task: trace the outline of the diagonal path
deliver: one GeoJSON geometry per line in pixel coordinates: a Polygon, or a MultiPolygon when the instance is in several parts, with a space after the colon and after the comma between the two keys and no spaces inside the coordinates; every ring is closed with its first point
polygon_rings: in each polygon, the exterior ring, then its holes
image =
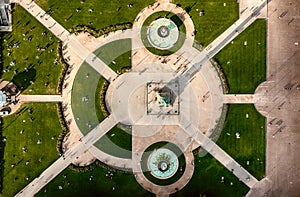
{"type": "MultiPolygon", "coordinates": [[[[92,67],[109,81],[114,80],[118,75],[79,42],[74,35],[72,35],[59,24],[36,4],[32,1],[28,0],[19,0],[18,3],[31,14],[57,37],[68,45],[68,48],[76,53],[81,58],[89,63],[92,67]]],[[[77,157],[85,151],[86,151],[109,130],[118,122],[111,116],[102,122],[87,135],[81,138],[80,142],[77,143],[37,178],[16,196],[31,196],[40,190],[45,185],[57,175],[77,157]]],[[[230,27],[197,56],[193,60],[190,65],[191,65],[177,73],[177,77],[189,78],[200,69],[201,65],[206,62],[223,48],[243,30],[255,21],[260,10],[265,6],[267,1],[265,0],[260,2],[252,8],[246,11],[236,23],[230,27]]],[[[251,187],[258,181],[236,162],[225,152],[212,141],[200,132],[192,125],[186,121],[182,120],[181,123],[181,127],[185,129],[198,143],[224,165],[228,169],[230,170],[247,185],[251,187]]]]}
{"type": "Polygon", "coordinates": [[[83,153],[89,149],[92,145],[107,133],[110,129],[114,127],[117,123],[113,116],[109,116],[85,136],[83,137],[67,151],[57,160],[50,166],[40,175],[36,178],[15,196],[22,197],[30,197],[37,193],[41,189],[48,183],[53,179],[69,165],[83,153]]]}
{"type": "Polygon", "coordinates": [[[190,56],[194,57],[190,59],[190,63],[186,65],[181,69],[177,72],[175,76],[169,83],[173,83],[173,82],[183,78],[186,83],[181,84],[181,91],[183,91],[185,87],[189,84],[189,80],[201,69],[203,65],[207,62],[220,51],[230,42],[235,38],[245,29],[250,25],[257,19],[260,12],[267,4],[267,0],[263,0],[256,3],[251,9],[247,9],[241,17],[231,26],[225,31],[217,38],[202,51],[201,50],[200,55],[198,50],[192,50],[185,45],[179,50],[185,53],[185,52],[191,55],[190,56]]]}
{"type": "Polygon", "coordinates": [[[236,161],[214,142],[200,131],[192,124],[183,117],[180,122],[180,126],[198,143],[202,145],[200,146],[205,149],[208,152],[223,165],[229,170],[238,178],[242,181],[250,188],[252,188],[257,182],[258,184],[258,180],[254,177],[238,163],[236,161]]]}
{"type": "Polygon", "coordinates": [[[90,51],[86,48],[77,40],[75,36],[70,34],[65,28],[58,23],[40,7],[33,1],[29,0],[18,0],[16,2],[32,15],[32,16],[42,24],[50,31],[59,39],[63,42],[69,44],[67,44],[70,50],[74,51],[78,56],[84,60],[87,59],[91,66],[105,78],[109,81],[116,78],[117,74],[101,60],[90,51]]]}
{"type": "Polygon", "coordinates": [[[221,50],[230,42],[236,37],[245,29],[256,20],[260,12],[267,4],[267,0],[262,0],[255,5],[250,9],[246,10],[239,20],[238,20],[218,37],[202,51],[199,55],[194,57],[190,65],[189,65],[184,69],[177,73],[176,77],[179,77],[183,75],[188,76],[193,76],[200,69],[203,64],[215,55],[221,50]]]}

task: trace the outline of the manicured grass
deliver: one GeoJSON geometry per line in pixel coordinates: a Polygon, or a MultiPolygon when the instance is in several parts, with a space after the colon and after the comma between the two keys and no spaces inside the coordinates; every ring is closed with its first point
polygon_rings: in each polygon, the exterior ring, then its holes
{"type": "Polygon", "coordinates": [[[4,33],[2,46],[3,50],[3,67],[4,69],[2,77],[3,80],[12,81],[20,88],[23,87],[25,94],[55,94],[60,73],[62,68],[60,64],[53,64],[57,56],[57,46],[58,40],[43,26],[22,8],[16,5],[13,14],[13,31],[10,33],[4,33]],[[45,48],[45,51],[38,51],[37,47],[45,48]],[[15,61],[15,66],[10,65],[11,61],[15,61]],[[14,47],[17,42],[20,48],[14,47]],[[41,34],[46,31],[46,36],[41,34]],[[31,85],[30,81],[35,82],[31,85]],[[32,37],[31,41],[27,40],[32,37]],[[17,74],[13,74],[15,70],[17,74]],[[44,83],[48,83],[47,87],[44,83]],[[33,89],[30,93],[29,89],[33,89]]]}
{"type": "Polygon", "coordinates": [[[224,127],[219,139],[218,138],[217,144],[241,165],[259,180],[263,178],[265,174],[265,152],[266,146],[265,131],[266,133],[265,124],[265,118],[260,114],[256,110],[253,105],[229,105],[228,114],[227,118],[225,122],[224,127]],[[238,140],[236,137],[236,133],[240,133],[240,137],[238,140]],[[246,114],[248,114],[248,118],[246,118],[246,114]],[[249,165],[247,165],[247,161],[249,161],[249,165]]]}
{"type": "MultiPolygon", "coordinates": [[[[253,105],[229,105],[228,114],[223,130],[217,142],[217,144],[247,170],[258,179],[262,179],[265,173],[265,118],[257,112],[253,105]],[[240,139],[236,139],[235,133],[240,133],[240,139]],[[250,161],[249,165],[247,165],[247,161],[250,161]],[[246,114],[248,114],[248,119],[246,118],[246,114]]],[[[241,182],[229,171],[220,163],[211,156],[208,154],[203,157],[195,156],[195,170],[192,178],[185,188],[172,196],[197,196],[201,195],[221,197],[226,196],[230,197],[243,196],[248,192],[248,187],[241,182]],[[224,177],[224,183],[221,183],[221,177],[224,177]]]]}
{"type": "MultiPolygon", "coordinates": [[[[100,91],[105,79],[101,77],[99,73],[95,72],[93,68],[86,63],[84,63],[79,70],[77,74],[73,85],[72,100],[72,108],[78,126],[83,134],[87,133],[98,124],[105,119],[105,116],[101,110],[100,103],[100,91]],[[82,97],[88,97],[88,102],[82,102],[82,97]],[[88,122],[92,125],[89,129],[88,122]],[[87,73],[89,77],[87,78],[87,73]]],[[[123,68],[131,67],[131,39],[122,39],[103,45],[94,52],[100,59],[115,71],[119,71],[123,68]]],[[[118,157],[131,158],[131,132],[127,133],[117,126],[116,126],[97,142],[95,144],[98,148],[107,153],[118,157]]]]}
{"type": "Polygon", "coordinates": [[[266,20],[262,19],[257,20],[251,25],[235,39],[234,39],[232,43],[227,45],[223,50],[218,53],[215,57],[217,61],[221,66],[224,73],[226,77],[229,88],[229,93],[254,93],[258,85],[262,82],[266,80],[266,20]],[[244,45],[246,41],[248,45],[244,45]]]}
{"type": "MultiPolygon", "coordinates": [[[[116,72],[118,73],[124,68],[131,68],[131,39],[123,39],[121,40],[114,41],[102,46],[93,52],[100,58],[100,59],[116,72]]],[[[126,132],[118,126],[113,127],[106,135],[95,143],[95,146],[107,153],[117,157],[126,158],[131,158],[132,155],[131,150],[132,145],[131,132],[129,128],[126,132]]],[[[97,91],[96,96],[96,107],[98,118],[104,117],[103,113],[100,106],[100,97],[99,93],[106,79],[101,78],[98,83],[97,91]]]]}
{"type": "Polygon", "coordinates": [[[156,12],[149,16],[144,22],[141,31],[141,38],[143,42],[143,43],[150,52],[157,55],[164,56],[170,55],[180,49],[184,42],[186,37],[186,30],[182,20],[176,15],[170,12],[164,11],[160,11],[162,12],[156,12]],[[178,40],[173,47],[167,50],[161,50],[156,48],[151,45],[147,37],[147,29],[153,21],[154,21],[160,18],[166,18],[170,19],[175,23],[178,28],[179,32],[179,35],[178,40]]]}
{"type": "Polygon", "coordinates": [[[92,196],[131,196],[144,197],[155,196],[148,192],[141,187],[136,181],[133,175],[129,174],[118,173],[114,173],[112,180],[104,175],[109,171],[105,169],[98,167],[91,171],[83,172],[75,172],[69,169],[65,169],[62,173],[41,190],[36,196],[44,196],[48,197],[57,196],[71,197],[92,196]],[[62,190],[58,190],[58,186],[63,186],[62,190]],[[93,180],[90,182],[90,176],[93,176],[93,180]],[[63,178],[63,174],[67,176],[66,178],[63,178]],[[116,189],[113,191],[113,187],[116,189]]]}
{"type": "Polygon", "coordinates": [[[98,119],[96,112],[95,98],[98,82],[101,76],[98,72],[97,72],[90,66],[85,62],[84,62],[79,69],[74,81],[72,89],[72,108],[75,120],[81,132],[85,135],[96,126],[98,125],[100,121],[98,119]],[[82,100],[86,97],[86,101],[82,100]]]}
{"type": "Polygon", "coordinates": [[[94,144],[97,147],[101,150],[108,154],[118,157],[125,158],[131,158],[132,156],[131,148],[132,146],[132,139],[131,132],[129,131],[125,131],[120,128],[116,126],[113,128],[104,136],[94,144]]]}
{"type": "Polygon", "coordinates": [[[195,156],[195,168],[194,173],[191,179],[187,185],[183,189],[176,193],[170,196],[177,197],[199,197],[200,195],[204,196],[205,195],[209,197],[211,196],[216,197],[233,197],[244,196],[247,192],[249,190],[248,187],[241,182],[229,171],[220,163],[209,154],[204,157],[195,156]],[[224,178],[224,183],[220,183],[223,176],[224,178]]]}
{"type": "Polygon", "coordinates": [[[36,103],[34,104],[29,104],[23,105],[19,111],[14,114],[7,117],[3,118],[4,123],[3,126],[3,135],[7,140],[4,147],[4,173],[0,176],[3,176],[3,187],[2,196],[8,197],[12,196],[18,192],[29,183],[58,158],[58,154],[56,150],[56,144],[58,135],[61,133],[61,129],[57,114],[57,107],[55,103],[36,103]],[[23,152],[22,147],[27,147],[28,152],[23,152]],[[41,144],[37,144],[38,140],[41,140],[41,144]],[[24,179],[29,175],[29,180],[24,179]],[[13,163],[16,167],[10,167],[13,163]],[[32,111],[31,115],[28,110],[32,111]],[[25,164],[29,161],[28,165],[25,164]],[[33,121],[30,121],[31,117],[33,121]]]}
{"type": "Polygon", "coordinates": [[[113,70],[116,72],[116,71],[120,70],[125,67],[131,67],[131,39],[120,39],[122,40],[117,40],[106,44],[100,47],[96,50],[95,49],[94,54],[98,57],[105,63],[113,70]]]}
{"type": "Polygon", "coordinates": [[[52,12],[51,14],[53,18],[67,29],[79,25],[85,25],[89,26],[98,30],[108,26],[116,24],[120,24],[129,22],[133,22],[139,12],[145,7],[155,2],[154,0],[142,0],[144,1],[136,0],[125,1],[113,0],[107,0],[103,1],[93,0],[85,0],[82,5],[80,0],[77,1],[71,0],[62,1],[58,0],[37,0],[36,2],[46,11],[51,8],[52,12]],[[134,4],[131,8],[127,7],[128,4],[134,4]],[[93,12],[90,12],[89,9],[93,9],[93,12]],[[79,11],[75,11],[78,7],[79,11]],[[92,22],[92,24],[89,23],[92,22]]]}
{"type": "Polygon", "coordinates": [[[238,20],[238,4],[236,0],[225,0],[221,1],[217,0],[203,0],[199,1],[193,0],[174,0],[173,3],[175,4],[179,4],[182,8],[186,10],[192,18],[194,25],[195,29],[197,32],[195,36],[195,40],[196,40],[203,45],[207,46],[216,38],[237,20],[238,20]],[[199,16],[199,13],[203,10],[204,12],[204,16],[199,16]],[[226,3],[226,6],[223,4],[226,3]]]}

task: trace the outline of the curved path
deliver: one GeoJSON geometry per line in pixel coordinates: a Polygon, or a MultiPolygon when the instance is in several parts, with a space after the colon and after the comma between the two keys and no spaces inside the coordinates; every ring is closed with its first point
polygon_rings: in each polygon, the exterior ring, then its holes
{"type": "Polygon", "coordinates": [[[132,132],[133,136],[132,141],[133,146],[132,149],[133,153],[132,154],[132,168],[134,175],[136,179],[142,187],[151,192],[159,196],[168,195],[177,191],[181,189],[188,183],[192,176],[194,171],[194,157],[192,151],[194,148],[192,140],[180,127],[176,125],[168,126],[151,126],[132,126],[132,132]],[[151,145],[155,143],[162,141],[170,142],[177,145],[182,151],[185,157],[186,163],[186,167],[183,174],[179,180],[174,183],[170,185],[164,186],[160,186],[152,183],[145,177],[141,168],[141,162],[142,156],[145,150],[151,145]],[[141,130],[147,130],[147,132],[152,134],[148,136],[141,136],[141,130]],[[188,140],[182,140],[186,138],[188,140]]]}
{"type": "MultiPolygon", "coordinates": [[[[205,135],[194,125],[190,123],[189,117],[181,117],[181,119],[176,121],[185,132],[180,132],[176,135],[165,136],[166,141],[173,141],[183,149],[188,162],[186,170],[182,179],[174,184],[178,185],[177,189],[171,185],[164,188],[164,192],[152,185],[149,189],[149,182],[143,179],[138,165],[141,154],[146,147],[146,143],[141,144],[142,140],[141,136],[133,136],[133,141],[137,140],[137,144],[133,145],[133,150],[132,161],[128,160],[120,160],[104,153],[96,150],[93,144],[98,140],[120,121],[123,121],[121,114],[117,115],[113,111],[112,115],[107,118],[86,135],[81,137],[76,143],[65,152],[65,154],[54,163],[38,177],[20,192],[17,196],[31,196],[37,192],[72,162],[76,161],[81,155],[89,150],[94,153],[97,158],[102,161],[108,160],[113,164],[121,163],[123,165],[131,166],[136,173],[136,178],[145,188],[158,194],[167,194],[175,192],[178,188],[182,188],[190,179],[193,172],[193,162],[192,150],[195,144],[202,146],[246,184],[251,187],[257,183],[257,180],[237,163],[205,135]]],[[[253,8],[247,10],[241,15],[240,19],[200,53],[194,49],[190,50],[194,39],[194,27],[188,14],[180,8],[166,0],[161,0],[143,10],[137,17],[131,31],[132,35],[129,35],[130,30],[125,31],[124,37],[128,36],[133,39],[133,50],[132,58],[133,70],[136,74],[144,72],[142,66],[146,61],[151,62],[160,62],[163,58],[149,54],[143,45],[139,37],[139,32],[142,22],[152,13],[162,10],[168,10],[180,15],[186,26],[187,38],[182,48],[173,55],[162,60],[168,62],[172,60],[173,64],[167,63],[174,72],[170,75],[168,83],[183,80],[184,82],[180,93],[188,89],[190,83],[195,75],[202,72],[206,69],[212,73],[206,79],[206,84],[212,92],[209,96],[210,102],[222,104],[232,100],[239,101],[241,100],[227,96],[219,95],[218,92],[223,92],[219,82],[213,83],[208,81],[221,81],[213,77],[218,78],[217,72],[211,72],[213,69],[207,61],[211,58],[248,26],[256,19],[260,11],[266,4],[266,0],[256,2],[253,8]],[[176,64],[180,61],[180,65],[176,64]]],[[[45,13],[39,6],[32,1],[28,0],[19,0],[17,2],[62,41],[63,41],[69,55],[65,57],[71,66],[70,70],[74,69],[66,79],[70,84],[65,83],[65,87],[62,98],[63,104],[67,106],[68,112],[72,114],[70,106],[71,102],[71,98],[70,94],[75,76],[82,62],[85,61],[105,78],[112,83],[118,76],[114,71],[93,54],[92,50],[85,46],[84,43],[79,41],[76,36],[69,33],[50,16],[45,13]]],[[[157,135],[157,127],[153,132],[156,137],[152,138],[152,143],[163,140],[160,135],[157,135]]],[[[218,114],[219,106],[215,105],[211,109],[218,114]]],[[[154,129],[155,125],[150,126],[144,122],[141,126],[146,126],[154,129]]],[[[162,128],[164,120],[155,126],[162,128]]],[[[78,132],[78,127],[73,120],[74,129],[78,132]]],[[[151,141],[147,136],[144,140],[151,141]]],[[[134,130],[139,127],[133,126],[133,132],[134,130]]],[[[117,103],[112,103],[112,106],[117,105],[117,103]]],[[[89,46],[93,48],[94,44],[89,46]]]]}
{"type": "Polygon", "coordinates": [[[117,74],[101,60],[94,55],[87,49],[76,39],[75,35],[71,35],[66,29],[59,24],[50,16],[33,1],[29,0],[20,0],[15,2],[17,3],[21,6],[33,16],[50,31],[59,39],[69,46],[68,47],[76,53],[79,57],[83,59],[87,59],[92,67],[97,71],[104,77],[109,81],[117,77],[117,74]]]}

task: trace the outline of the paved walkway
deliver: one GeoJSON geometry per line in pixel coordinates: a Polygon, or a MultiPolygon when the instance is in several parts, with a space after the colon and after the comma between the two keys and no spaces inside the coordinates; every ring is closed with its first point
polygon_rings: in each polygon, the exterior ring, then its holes
{"type": "MultiPolygon", "coordinates": [[[[248,10],[252,9],[253,6],[259,3],[259,1],[262,1],[260,0],[240,0],[238,1],[239,3],[239,15],[240,17],[245,14],[245,11],[248,10]]],[[[266,6],[263,8],[262,9],[258,15],[258,18],[262,18],[266,19],[267,17],[267,6],[266,6]]]]}
{"type": "Polygon", "coordinates": [[[223,165],[237,177],[238,177],[240,181],[242,181],[250,188],[251,188],[258,182],[255,177],[254,177],[224,151],[209,138],[206,136],[193,125],[188,121],[183,118],[181,119],[180,125],[183,129],[186,132],[198,143],[208,152],[223,165]]]}
{"type": "Polygon", "coordinates": [[[116,125],[116,122],[112,116],[109,116],[85,136],[70,149],[64,153],[64,155],[57,160],[40,175],[36,178],[15,196],[26,197],[32,196],[35,194],[53,179],[69,165],[74,160],[87,150],[96,142],[103,136],[112,128],[116,125]]]}
{"type": "Polygon", "coordinates": [[[183,188],[189,181],[193,175],[194,169],[194,157],[192,151],[195,147],[193,143],[187,134],[177,125],[160,126],[160,125],[155,126],[147,125],[134,125],[132,128],[132,165],[132,169],[135,177],[138,182],[142,187],[158,196],[164,195],[166,196],[179,190],[183,188]],[[165,141],[173,143],[177,145],[181,149],[184,154],[186,161],[186,166],[185,170],[180,179],[176,182],[170,185],[165,186],[161,186],[154,184],[145,177],[141,168],[141,162],[142,156],[146,149],[150,145],[160,141],[165,141]],[[147,137],[145,134],[144,130],[147,130],[147,137]]]}
{"type": "Polygon", "coordinates": [[[92,67],[97,71],[104,77],[109,81],[113,79],[118,75],[101,60],[94,55],[93,56],[92,52],[87,49],[76,39],[75,35],[72,35],[58,23],[41,8],[33,1],[29,0],[20,0],[17,2],[20,5],[33,16],[50,31],[59,39],[65,43],[68,43],[68,47],[72,50],[81,58],[90,62],[92,67]]]}
{"type": "Polygon", "coordinates": [[[62,102],[62,96],[60,95],[26,95],[20,94],[22,95],[19,95],[17,99],[19,99],[19,102],[62,102]]]}
{"type": "MultiPolygon", "coordinates": [[[[252,188],[258,181],[236,162],[225,152],[213,142],[201,131],[188,121],[183,118],[180,122],[180,126],[186,131],[177,136],[180,140],[175,143],[182,146],[188,162],[188,169],[185,173],[184,178],[172,185],[163,188],[156,188],[149,181],[144,179],[141,171],[138,165],[142,150],[146,148],[146,143],[141,144],[139,140],[140,146],[133,145],[137,151],[133,151],[133,157],[132,161],[113,157],[98,150],[92,145],[121,120],[113,113],[85,136],[81,136],[65,153],[65,154],[54,163],[16,196],[31,196],[37,192],[57,175],[72,162],[76,161],[81,155],[89,150],[100,160],[110,162],[109,164],[122,165],[132,167],[136,173],[136,178],[143,187],[159,195],[163,195],[174,192],[179,188],[184,187],[192,175],[193,169],[193,157],[191,152],[193,145],[199,144],[231,171],[247,185],[252,188]],[[189,136],[182,138],[184,134],[189,136]],[[179,187],[172,187],[177,184],[179,187]]],[[[174,55],[170,56],[170,60],[163,59],[168,62],[172,60],[173,64],[168,63],[174,74],[173,78],[190,79],[185,82],[190,83],[191,77],[205,70],[214,70],[207,65],[208,60],[218,52],[256,19],[260,11],[266,4],[266,0],[257,2],[253,8],[245,10],[238,21],[230,27],[204,50],[200,53],[194,49],[190,49],[193,43],[194,26],[186,12],[165,0],[161,0],[152,6],[149,6],[138,15],[134,23],[131,37],[133,40],[133,48],[132,57],[133,70],[138,71],[140,65],[145,62],[152,63],[161,61],[160,57],[153,55],[149,55],[139,39],[139,31],[144,19],[152,13],[162,10],[175,11],[182,14],[186,26],[187,38],[182,48],[174,55]],[[176,65],[179,61],[181,65],[176,65]]],[[[88,45],[78,40],[76,36],[69,33],[50,16],[45,13],[39,6],[32,1],[28,0],[18,0],[19,4],[30,13],[64,43],[68,53],[73,54],[69,62],[71,66],[70,70],[74,69],[67,78],[65,84],[70,83],[64,89],[62,99],[64,105],[67,105],[67,111],[72,114],[71,103],[71,95],[72,85],[77,72],[82,62],[85,61],[90,64],[93,68],[109,81],[113,81],[117,78],[117,74],[113,71],[91,52],[95,44],[88,45]]],[[[221,91],[220,80],[215,80],[214,77],[218,78],[217,73],[211,72],[208,78],[203,72],[202,77],[206,77],[206,82],[211,91],[208,95],[215,99],[211,102],[223,104],[223,98],[227,102],[241,102],[246,101],[247,96],[237,96],[227,95],[215,96],[221,91]]],[[[212,110],[217,111],[221,107],[214,105],[212,110]]],[[[74,128],[78,131],[77,124],[73,121],[74,128]]],[[[161,134],[158,139],[154,138],[152,139],[161,140],[161,134]]],[[[165,137],[174,137],[171,134],[165,137]]],[[[148,143],[150,138],[145,138],[148,143]]],[[[73,114],[70,120],[74,120],[73,114]]],[[[116,102],[114,105],[120,106],[116,102]]],[[[141,73],[145,71],[140,70],[141,73]]],[[[131,31],[127,30],[126,33],[131,31]]],[[[163,126],[163,124],[157,126],[163,126]]]]}
{"type": "Polygon", "coordinates": [[[251,189],[247,195],[248,197],[267,196],[299,196],[300,180],[300,134],[299,130],[300,126],[300,80],[300,71],[299,66],[300,52],[298,43],[300,39],[299,28],[300,30],[299,5],[299,0],[293,0],[286,1],[278,0],[272,0],[268,5],[268,34],[267,41],[268,45],[267,56],[267,81],[259,85],[255,93],[257,101],[255,105],[258,111],[267,117],[266,150],[266,177],[255,187],[251,189]]]}
{"type": "Polygon", "coordinates": [[[191,48],[194,42],[194,25],[191,18],[190,17],[186,12],[185,10],[180,7],[175,5],[176,4],[171,3],[167,0],[160,0],[158,1],[152,5],[150,5],[143,9],[137,16],[133,24],[133,30],[136,34],[136,36],[133,36],[132,41],[132,54],[134,54],[132,57],[132,66],[133,68],[141,64],[146,61],[145,57],[149,59],[154,59],[159,57],[149,52],[145,47],[141,39],[140,38],[140,32],[143,24],[147,17],[151,15],[156,12],[163,11],[169,11],[178,15],[182,20],[186,28],[186,38],[183,45],[186,48],[191,48]]]}
{"type": "Polygon", "coordinates": [[[177,76],[179,76],[183,74],[186,75],[190,75],[199,71],[202,65],[207,61],[214,56],[230,42],[236,37],[246,28],[256,20],[259,13],[267,4],[267,0],[262,0],[264,1],[259,1],[255,6],[254,4],[252,9],[247,9],[241,17],[231,26],[218,37],[210,44],[197,56],[193,57],[193,62],[198,62],[195,64],[191,64],[186,68],[188,69],[183,69],[179,72],[178,72],[177,76]]]}
{"type": "Polygon", "coordinates": [[[255,103],[254,95],[252,94],[225,94],[224,97],[224,103],[233,104],[239,104],[243,103],[247,104],[251,104],[255,103]]]}
{"type": "Polygon", "coordinates": [[[94,146],[92,146],[87,150],[100,161],[104,163],[113,167],[121,168],[132,169],[132,159],[129,159],[117,157],[110,155],[102,151],[98,148],[94,146]]]}

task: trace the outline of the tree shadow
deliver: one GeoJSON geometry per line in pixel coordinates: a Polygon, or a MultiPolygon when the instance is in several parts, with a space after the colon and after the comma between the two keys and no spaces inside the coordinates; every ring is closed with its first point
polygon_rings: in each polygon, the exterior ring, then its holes
{"type": "Polygon", "coordinates": [[[172,15],[170,19],[176,24],[178,28],[183,24],[183,22],[177,15],[173,15],[173,17],[172,15]]]}
{"type": "Polygon", "coordinates": [[[34,81],[35,83],[36,75],[36,69],[32,68],[26,69],[26,70],[15,75],[11,81],[12,83],[16,85],[21,92],[28,88],[34,81]]]}
{"type": "Polygon", "coordinates": [[[196,5],[197,1],[196,1],[190,6],[188,6],[183,9],[189,14],[193,7],[196,5]]]}

